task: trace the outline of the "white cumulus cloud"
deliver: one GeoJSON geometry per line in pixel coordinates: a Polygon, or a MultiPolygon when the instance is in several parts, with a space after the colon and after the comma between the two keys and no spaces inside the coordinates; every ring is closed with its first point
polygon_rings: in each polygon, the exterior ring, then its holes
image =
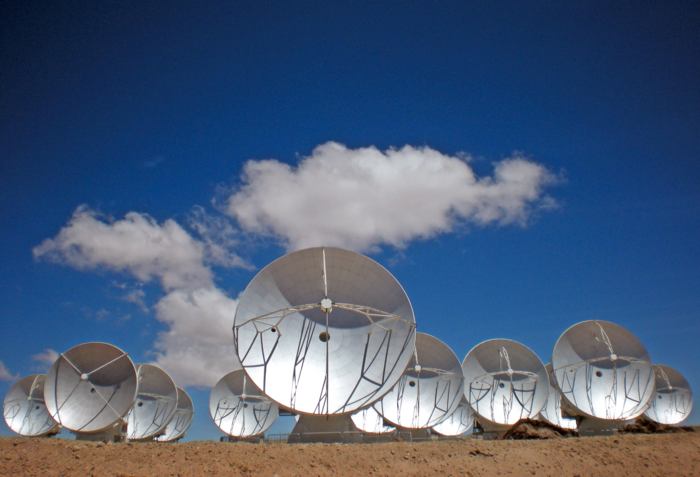
{"type": "Polygon", "coordinates": [[[31,360],[40,363],[32,369],[36,371],[46,372],[54,363],[59,357],[59,353],[52,349],[46,349],[42,352],[31,356],[31,360]]]}
{"type": "Polygon", "coordinates": [[[290,250],[322,245],[343,247],[359,251],[371,251],[382,245],[404,247],[410,240],[427,238],[451,231],[458,223],[491,224],[525,223],[536,208],[551,206],[553,202],[542,190],[555,179],[546,168],[517,155],[496,163],[493,176],[478,178],[465,158],[448,156],[428,147],[418,148],[409,146],[382,151],[374,147],[351,149],[332,141],[317,147],[295,167],[273,160],[249,161],[245,166],[241,184],[228,199],[224,210],[246,231],[281,238],[290,250]]]}

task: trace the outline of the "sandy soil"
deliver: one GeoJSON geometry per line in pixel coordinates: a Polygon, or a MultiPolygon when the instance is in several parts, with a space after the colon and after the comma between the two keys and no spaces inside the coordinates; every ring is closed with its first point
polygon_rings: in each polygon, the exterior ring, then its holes
{"type": "Polygon", "coordinates": [[[578,438],[520,441],[489,441],[467,440],[420,443],[401,442],[367,445],[311,444],[288,445],[284,444],[273,445],[240,443],[232,444],[203,441],[177,444],[137,443],[103,444],[61,439],[0,438],[0,475],[25,476],[138,476],[253,475],[278,476],[377,475],[554,476],[700,476],[700,432],[659,435],[621,435],[613,437],[578,438]]]}

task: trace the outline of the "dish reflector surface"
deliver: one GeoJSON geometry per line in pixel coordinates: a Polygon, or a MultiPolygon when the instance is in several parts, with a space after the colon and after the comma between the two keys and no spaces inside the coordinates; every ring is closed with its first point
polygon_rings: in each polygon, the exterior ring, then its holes
{"type": "Polygon", "coordinates": [[[415,351],[406,369],[393,389],[373,406],[390,423],[404,428],[423,429],[436,425],[457,409],[463,392],[463,380],[462,369],[458,358],[448,346],[435,337],[422,333],[416,333],[415,351]]]}
{"type": "Polygon", "coordinates": [[[463,394],[459,404],[455,412],[438,424],[432,427],[432,431],[440,435],[448,437],[458,436],[467,433],[473,428],[474,422],[474,413],[463,394]]]}
{"type": "Polygon", "coordinates": [[[396,428],[385,424],[384,419],[373,407],[369,407],[352,414],[351,418],[356,427],[363,432],[375,434],[382,434],[392,432],[396,430],[396,428]]]}
{"type": "Polygon", "coordinates": [[[556,383],[552,371],[552,366],[549,362],[545,367],[547,371],[549,386],[549,394],[546,402],[539,415],[546,421],[556,426],[566,429],[577,429],[577,424],[575,419],[563,417],[561,410],[561,396],[556,386],[556,383]]]}
{"type": "Polygon", "coordinates": [[[3,407],[4,419],[10,429],[20,435],[30,437],[46,435],[57,429],[58,425],[51,417],[45,406],[44,397],[44,390],[45,374],[36,374],[22,378],[13,385],[5,396],[3,407]]]}
{"type": "Polygon", "coordinates": [[[72,431],[85,433],[96,432],[110,428],[127,414],[134,403],[137,387],[136,371],[132,362],[126,353],[114,346],[104,343],[86,343],[77,346],[60,355],[47,373],[44,390],[46,406],[51,416],[62,426],[72,431]]]}
{"type": "Polygon", "coordinates": [[[376,262],[358,253],[336,248],[312,248],[291,253],[280,258],[263,269],[251,282],[241,296],[234,321],[234,340],[241,363],[248,375],[263,392],[284,408],[307,414],[337,414],[353,412],[378,399],[396,383],[411,358],[415,339],[415,320],[410,302],[401,286],[389,272],[376,262]]]}
{"type": "Polygon", "coordinates": [[[552,358],[553,373],[562,397],[573,407],[585,416],[608,420],[632,420],[644,412],[654,391],[654,376],[651,359],[645,347],[634,335],[624,328],[611,322],[592,320],[579,323],[571,327],[560,337],[555,346],[552,358]]]}
{"type": "Polygon", "coordinates": [[[193,421],[194,411],[193,404],[190,397],[183,389],[178,387],[177,390],[178,395],[177,406],[174,416],[166,428],[164,434],[155,438],[159,442],[169,442],[179,439],[183,437],[193,421]]]}
{"type": "Polygon", "coordinates": [[[659,423],[669,425],[674,425],[680,423],[688,417],[692,409],[693,403],[693,395],[689,384],[685,378],[677,371],[669,366],[661,365],[654,365],[655,381],[655,391],[650,401],[650,407],[645,411],[645,415],[651,419],[659,423]]]}
{"type": "Polygon", "coordinates": [[[146,439],[159,434],[166,428],[176,411],[178,394],[175,384],[170,376],[159,367],[147,364],[138,364],[136,367],[138,380],[136,401],[127,418],[128,428],[127,438],[132,440],[141,439],[146,439]]]}
{"type": "Polygon", "coordinates": [[[500,425],[511,425],[524,418],[535,418],[545,404],[548,393],[548,380],[544,365],[534,352],[520,343],[505,339],[493,339],[479,344],[468,353],[462,364],[464,376],[464,392],[469,404],[481,419],[500,425]]]}
{"type": "Polygon", "coordinates": [[[240,369],[228,374],[221,379],[211,391],[209,405],[210,414],[217,427],[229,435],[239,437],[255,436],[264,433],[276,420],[279,412],[277,404],[273,402],[266,396],[261,391],[247,376],[244,370],[240,369]]]}

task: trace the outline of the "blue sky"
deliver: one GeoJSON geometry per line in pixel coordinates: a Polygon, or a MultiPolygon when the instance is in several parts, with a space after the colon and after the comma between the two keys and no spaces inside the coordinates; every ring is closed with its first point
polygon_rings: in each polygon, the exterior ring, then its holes
{"type": "MultiPolygon", "coordinates": [[[[0,8],[0,320],[0,360],[5,368],[0,394],[8,391],[12,378],[45,369],[40,355],[90,341],[107,341],[129,352],[135,362],[161,360],[192,382],[201,362],[177,354],[178,346],[205,346],[209,335],[190,340],[181,331],[197,333],[235,308],[235,299],[259,269],[289,250],[321,239],[361,249],[388,268],[405,288],[415,308],[418,330],[443,339],[461,359],[480,341],[500,337],[521,341],[548,363],[556,339],[572,324],[593,318],[617,322],[642,340],[655,362],[676,368],[700,390],[700,254],[697,247],[700,225],[700,66],[700,6],[695,2],[239,2],[77,2],[4,2],[0,8]],[[518,163],[531,180],[525,184],[498,179],[497,168],[518,163]],[[169,247],[150,249],[128,239],[147,231],[169,247]],[[124,233],[111,249],[104,243],[120,226],[124,233]],[[92,256],[70,244],[84,246],[97,235],[92,256]],[[357,158],[366,169],[342,169],[357,158]],[[402,160],[422,166],[406,173],[402,160]],[[248,160],[264,172],[251,176],[248,160]]],[[[189,386],[198,413],[187,439],[219,438],[207,412],[208,388],[189,386]]],[[[206,360],[219,355],[225,368],[225,345],[216,342],[206,360]]],[[[687,422],[700,425],[697,407],[687,422]]],[[[12,434],[1,422],[0,435],[12,434]]]]}

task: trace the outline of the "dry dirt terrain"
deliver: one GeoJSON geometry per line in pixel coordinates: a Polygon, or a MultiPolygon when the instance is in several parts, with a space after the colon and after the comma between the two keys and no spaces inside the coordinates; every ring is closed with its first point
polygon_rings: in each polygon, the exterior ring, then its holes
{"type": "Polygon", "coordinates": [[[465,440],[418,443],[399,442],[360,445],[318,444],[274,445],[240,443],[232,444],[202,441],[177,444],[135,443],[104,444],[58,439],[0,438],[0,475],[20,476],[177,476],[262,475],[266,476],[391,475],[533,476],[700,476],[700,432],[653,435],[620,435],[613,437],[600,437],[515,441],[493,441],[465,440]]]}

